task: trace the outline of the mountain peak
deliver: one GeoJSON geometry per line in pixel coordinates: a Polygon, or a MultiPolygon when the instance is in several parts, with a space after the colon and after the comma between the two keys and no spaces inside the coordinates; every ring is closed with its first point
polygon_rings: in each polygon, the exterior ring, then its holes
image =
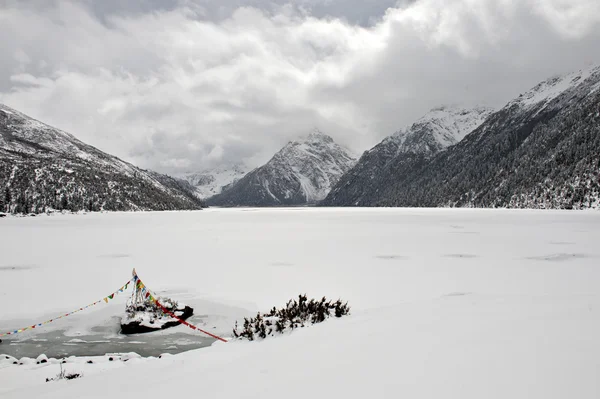
{"type": "Polygon", "coordinates": [[[470,107],[453,104],[451,105],[444,105],[438,106],[433,108],[415,122],[424,121],[449,117],[460,118],[458,117],[469,115],[469,117],[474,115],[490,113],[493,109],[488,107],[482,106],[478,106],[470,107]]]}
{"type": "Polygon", "coordinates": [[[407,128],[401,129],[386,139],[384,143],[390,143],[398,147],[398,153],[412,152],[417,153],[427,153],[436,152],[458,142],[482,123],[494,110],[485,106],[467,107],[455,105],[442,105],[432,109],[407,128]]]}
{"type": "Polygon", "coordinates": [[[326,134],[316,127],[314,127],[309,133],[309,134],[304,136],[300,138],[299,142],[307,143],[316,142],[322,142],[333,143],[333,139],[328,135],[326,134]]]}
{"type": "Polygon", "coordinates": [[[317,129],[313,129],[308,135],[298,140],[290,142],[280,150],[264,165],[255,169],[219,194],[209,199],[209,204],[225,206],[249,205],[254,206],[285,205],[298,205],[317,202],[325,198],[331,188],[347,170],[355,164],[355,157],[351,152],[334,142],[332,138],[317,129]]]}
{"type": "Polygon", "coordinates": [[[528,107],[540,104],[546,105],[551,101],[567,90],[578,85],[590,77],[600,75],[600,65],[594,65],[568,74],[556,75],[538,84],[534,87],[509,103],[507,107],[517,105],[523,107],[528,107]]]}

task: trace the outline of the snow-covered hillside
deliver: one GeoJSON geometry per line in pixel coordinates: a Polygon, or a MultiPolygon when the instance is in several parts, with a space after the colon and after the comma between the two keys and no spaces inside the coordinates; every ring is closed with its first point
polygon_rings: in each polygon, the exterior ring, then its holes
{"type": "MultiPolygon", "coordinates": [[[[517,105],[524,108],[532,106],[544,107],[550,102],[566,91],[579,85],[587,79],[600,72],[600,66],[595,65],[568,74],[555,76],[540,83],[533,88],[507,104],[507,108],[517,105]]],[[[593,91],[598,89],[598,83],[589,90],[593,91]]]]}
{"type": "Polygon", "coordinates": [[[348,171],[331,191],[322,204],[329,206],[345,206],[368,205],[373,197],[377,195],[382,186],[390,184],[387,180],[390,172],[386,170],[392,162],[411,162],[415,160],[421,162],[436,153],[460,141],[469,133],[480,125],[494,111],[486,107],[469,108],[454,106],[442,106],[433,109],[419,119],[407,128],[401,129],[387,138],[370,150],[365,152],[353,168],[348,171]]]}
{"type": "Polygon", "coordinates": [[[456,206],[582,209],[600,207],[600,82],[600,66],[594,66],[563,76],[547,79],[508,103],[457,144],[438,154],[425,164],[409,166],[394,164],[389,185],[382,187],[377,197],[369,204],[383,206],[456,206]]]}
{"type": "Polygon", "coordinates": [[[301,139],[289,142],[264,165],[254,170],[219,194],[207,200],[210,205],[231,206],[245,205],[260,206],[295,205],[315,203],[323,199],[344,173],[354,165],[355,157],[350,151],[334,142],[332,138],[315,128],[311,133],[301,139]]]}
{"type": "Polygon", "coordinates": [[[392,142],[397,146],[397,154],[404,153],[430,154],[439,151],[460,141],[469,133],[479,126],[494,110],[487,107],[479,107],[469,108],[454,106],[442,106],[433,109],[407,128],[400,130],[384,140],[384,144],[392,142]]]}
{"type": "Polygon", "coordinates": [[[222,165],[218,167],[194,173],[186,173],[181,177],[193,186],[194,186],[200,198],[207,198],[215,195],[221,193],[222,190],[229,185],[236,182],[252,169],[245,164],[241,162],[239,163],[222,165]]]}
{"type": "MultiPolygon", "coordinates": [[[[443,206],[546,208],[576,209],[600,207],[600,72],[600,66],[594,66],[566,75],[547,79],[508,103],[505,107],[490,115],[459,142],[442,151],[426,153],[433,145],[415,145],[412,152],[402,152],[407,145],[402,132],[385,141],[364,155],[356,166],[342,178],[323,203],[325,205],[400,206],[432,207],[443,206]],[[424,155],[417,151],[425,148],[424,155]]],[[[441,135],[429,135],[432,143],[437,144],[441,135]]]]}
{"type": "Polygon", "coordinates": [[[37,213],[52,209],[85,210],[138,210],[197,209],[201,207],[200,201],[193,193],[193,188],[188,184],[164,175],[138,168],[79,140],[70,134],[47,125],[4,105],[0,104],[0,190],[0,211],[27,213],[32,212],[37,213]]]}
{"type": "MultiPolygon", "coordinates": [[[[126,282],[133,265],[150,289],[193,306],[197,314],[191,321],[207,331],[231,337],[234,321],[279,306],[300,293],[348,300],[352,314],[262,341],[215,343],[210,347],[169,356],[140,359],[130,355],[67,361],[62,367],[69,373],[83,373],[83,377],[70,381],[44,382],[60,372],[60,362],[17,365],[0,360],[0,395],[1,399],[43,398],[174,397],[290,399],[325,398],[597,399],[600,395],[598,372],[600,353],[600,267],[600,212],[449,209],[339,209],[307,208],[284,209],[207,209],[200,212],[96,213],[83,217],[66,215],[0,219],[0,330],[19,328],[67,312],[103,297],[126,282]]],[[[53,343],[36,339],[47,332],[47,339],[62,336],[71,348],[95,347],[95,341],[116,340],[123,352],[145,349],[146,335],[127,340],[117,333],[127,295],[119,294],[115,299],[36,329],[7,338],[0,345],[0,355],[23,341],[42,347],[53,343]],[[86,343],[86,334],[100,332],[100,336],[86,343]]],[[[183,325],[151,335],[181,349],[205,337],[183,325]]]]}

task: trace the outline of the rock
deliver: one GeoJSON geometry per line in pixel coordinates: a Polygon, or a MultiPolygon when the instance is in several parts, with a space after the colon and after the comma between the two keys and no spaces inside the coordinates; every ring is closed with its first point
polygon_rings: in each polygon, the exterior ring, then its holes
{"type": "Polygon", "coordinates": [[[130,299],[126,306],[125,313],[121,321],[121,333],[126,334],[133,334],[144,333],[161,330],[179,325],[181,320],[185,320],[193,315],[193,308],[166,297],[162,297],[140,300],[140,296],[130,299]]]}
{"type": "MultiPolygon", "coordinates": [[[[181,323],[177,320],[167,316],[168,321],[164,321],[164,317],[160,320],[150,319],[146,321],[140,320],[133,320],[121,324],[121,333],[127,335],[131,334],[146,333],[177,326],[181,323]]],[[[193,315],[193,309],[188,306],[184,306],[180,316],[178,311],[177,313],[179,318],[185,320],[193,315]]]]}
{"type": "Polygon", "coordinates": [[[47,363],[48,361],[48,359],[46,355],[44,354],[40,354],[36,359],[36,363],[39,364],[47,363]]]}
{"type": "Polygon", "coordinates": [[[134,352],[129,352],[131,353],[127,353],[123,354],[121,359],[125,362],[132,359],[141,359],[141,355],[138,354],[134,352]]]}
{"type": "Polygon", "coordinates": [[[34,363],[34,360],[30,358],[24,357],[20,359],[19,362],[20,365],[26,365],[34,363]]]}
{"type": "Polygon", "coordinates": [[[5,364],[15,364],[16,361],[17,363],[17,359],[11,356],[3,354],[3,355],[0,356],[0,365],[5,364]]]}

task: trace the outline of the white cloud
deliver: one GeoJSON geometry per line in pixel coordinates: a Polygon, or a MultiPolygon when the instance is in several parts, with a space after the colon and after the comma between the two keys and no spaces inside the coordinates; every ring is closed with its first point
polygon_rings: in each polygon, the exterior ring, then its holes
{"type": "Polygon", "coordinates": [[[600,22],[600,2],[596,0],[580,0],[576,1],[570,0],[548,0],[535,3],[533,11],[546,19],[548,23],[562,35],[569,38],[577,39],[587,36],[592,30],[597,29],[600,22]]]}
{"type": "Polygon", "coordinates": [[[0,43],[1,52],[16,56],[0,59],[0,101],[76,135],[82,140],[143,166],[169,172],[197,169],[241,158],[262,161],[289,139],[316,125],[359,152],[429,109],[444,102],[485,103],[498,106],[550,74],[577,68],[589,62],[598,62],[600,14],[596,1],[423,0],[389,9],[377,23],[369,26],[355,25],[336,18],[319,18],[301,13],[290,7],[235,9],[226,19],[202,20],[203,8],[182,6],[148,12],[106,15],[101,20],[80,3],[57,0],[40,8],[40,3],[14,2],[0,9],[0,19],[6,40],[0,43]]]}

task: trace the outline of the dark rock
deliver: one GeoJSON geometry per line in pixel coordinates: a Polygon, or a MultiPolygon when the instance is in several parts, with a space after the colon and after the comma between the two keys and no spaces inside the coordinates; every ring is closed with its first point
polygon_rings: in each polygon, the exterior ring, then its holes
{"type": "MultiPolygon", "coordinates": [[[[165,323],[160,326],[152,327],[145,325],[141,325],[141,323],[136,321],[131,323],[121,324],[121,333],[126,335],[133,334],[146,333],[177,326],[181,323],[176,320],[165,323]]],[[[182,312],[178,317],[183,320],[187,319],[193,315],[193,310],[190,306],[185,306],[182,312]]]]}

